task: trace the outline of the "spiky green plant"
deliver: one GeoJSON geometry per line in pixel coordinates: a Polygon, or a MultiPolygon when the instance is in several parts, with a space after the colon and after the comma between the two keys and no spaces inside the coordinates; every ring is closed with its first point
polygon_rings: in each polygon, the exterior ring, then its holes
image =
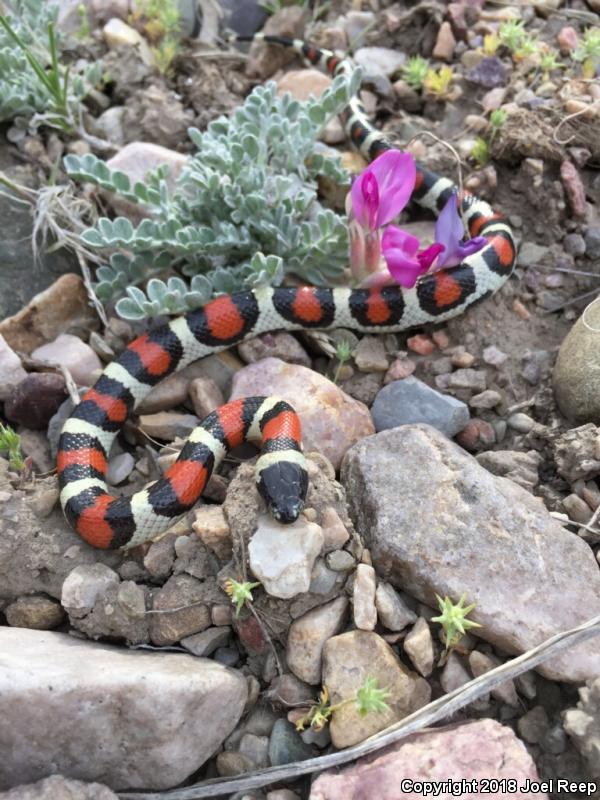
{"type": "Polygon", "coordinates": [[[443,600],[438,594],[436,596],[442,615],[430,618],[432,622],[437,622],[442,625],[444,642],[446,650],[450,649],[456,646],[462,636],[470,629],[482,626],[471,620],[467,619],[468,614],[475,608],[475,602],[465,607],[464,604],[466,597],[464,593],[456,604],[449,598],[445,596],[443,600]]]}
{"type": "Polygon", "coordinates": [[[404,79],[408,85],[417,90],[421,89],[430,68],[428,60],[419,55],[417,55],[408,59],[407,63],[402,66],[401,71],[404,79]]]}
{"type": "Polygon", "coordinates": [[[600,27],[593,27],[585,30],[583,36],[575,49],[572,53],[572,59],[582,63],[582,70],[584,77],[589,79],[593,78],[600,64],[600,27]]]}
{"type": "Polygon", "coordinates": [[[296,722],[296,729],[301,733],[308,725],[316,731],[320,730],[328,723],[335,712],[348,704],[355,703],[359,716],[363,717],[371,713],[380,713],[391,710],[385,701],[391,696],[391,692],[386,688],[379,688],[376,677],[368,676],[356,692],[350,697],[331,705],[328,688],[324,686],[319,695],[318,700],[312,703],[308,712],[296,722]]]}
{"type": "Polygon", "coordinates": [[[11,428],[0,423],[0,452],[7,454],[10,466],[14,471],[19,472],[23,471],[25,467],[25,462],[21,450],[20,436],[11,428]]]}

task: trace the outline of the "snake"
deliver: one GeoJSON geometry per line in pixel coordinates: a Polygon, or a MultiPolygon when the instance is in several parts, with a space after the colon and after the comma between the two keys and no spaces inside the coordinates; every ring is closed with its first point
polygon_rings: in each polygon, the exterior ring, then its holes
{"type": "MultiPolygon", "coordinates": [[[[128,497],[110,495],[106,480],[111,445],[129,416],[159,381],[195,361],[265,332],[344,328],[365,333],[398,332],[426,324],[445,321],[496,291],[512,273],[516,254],[514,239],[505,219],[486,202],[458,188],[450,180],[418,164],[413,201],[437,215],[455,191],[461,220],[471,236],[484,236],[487,244],[457,265],[422,275],[412,289],[394,285],[372,288],[297,286],[265,287],[218,296],[202,307],[140,335],[110,364],[74,408],[63,426],[58,446],[57,461],[61,506],[68,522],[85,542],[100,549],[129,549],[155,538],[169,529],[197,503],[211,475],[231,449],[249,441],[261,447],[255,470],[257,488],[272,516],[282,524],[295,523],[303,508],[308,486],[308,471],[302,449],[300,420],[290,404],[276,397],[254,396],[229,402],[212,412],[191,432],[177,459],[159,480],[128,497]]],[[[346,135],[369,162],[394,146],[371,122],[357,93],[341,114],[346,135]]],[[[236,36],[237,41],[257,40],[289,48],[333,77],[352,71],[352,62],[336,53],[296,39],[259,33],[251,37],[236,36]]]]}

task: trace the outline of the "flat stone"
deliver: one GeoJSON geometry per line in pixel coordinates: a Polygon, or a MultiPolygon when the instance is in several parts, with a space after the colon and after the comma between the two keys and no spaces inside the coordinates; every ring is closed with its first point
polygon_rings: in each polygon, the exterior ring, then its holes
{"type": "Polygon", "coordinates": [[[52,775],[33,784],[21,785],[0,794],[1,800],[118,800],[117,795],[107,787],[98,783],[86,783],[65,778],[59,775],[52,775]]]}
{"type": "Polygon", "coordinates": [[[192,380],[189,385],[189,394],[192,405],[197,416],[201,420],[217,408],[224,404],[225,400],[219,387],[210,377],[200,377],[192,380]]]}
{"type": "Polygon", "coordinates": [[[174,644],[184,638],[203,631],[210,626],[211,621],[209,608],[201,602],[206,599],[202,582],[190,575],[182,574],[173,576],[160,588],[153,598],[152,612],[150,616],[150,634],[152,642],[157,645],[169,645],[174,644]]]}
{"type": "Polygon", "coordinates": [[[151,438],[166,441],[172,441],[177,437],[187,437],[195,427],[199,425],[200,421],[196,415],[173,411],[163,411],[153,414],[141,415],[139,418],[139,425],[141,430],[151,438]]]}
{"type": "Polygon", "coordinates": [[[375,628],[377,620],[377,611],[375,605],[376,579],[375,572],[372,566],[365,564],[359,564],[356,569],[353,588],[353,617],[356,628],[363,630],[371,631],[375,628]]]}
{"type": "Polygon", "coordinates": [[[440,683],[445,693],[449,693],[459,688],[471,680],[471,676],[463,660],[455,651],[451,651],[443,668],[440,678],[440,683]]]}
{"type": "Polygon", "coordinates": [[[34,430],[41,430],[47,427],[50,420],[67,397],[67,393],[63,376],[55,373],[31,373],[16,386],[5,402],[4,412],[8,420],[34,430]]]}
{"type": "Polygon", "coordinates": [[[500,58],[496,56],[484,56],[475,67],[469,70],[466,77],[470,81],[485,88],[490,89],[501,86],[506,84],[507,75],[506,68],[500,58]]]}
{"type": "Polygon", "coordinates": [[[195,510],[195,520],[192,524],[192,527],[207,548],[213,552],[222,561],[228,560],[232,554],[232,536],[230,527],[221,506],[211,505],[205,505],[195,510]]]}
{"type": "Polygon", "coordinates": [[[16,385],[26,377],[27,373],[23,368],[21,360],[8,344],[0,333],[0,384],[9,384],[16,385]]]}
{"type": "Polygon", "coordinates": [[[478,462],[489,471],[495,475],[508,478],[524,488],[531,491],[539,482],[538,468],[541,462],[541,457],[538,452],[532,450],[527,452],[494,450],[481,453],[476,456],[478,462]]]}
{"type": "MultiPolygon", "coordinates": [[[[469,655],[469,664],[474,678],[478,677],[500,665],[501,661],[490,654],[485,654],[477,650],[473,650],[469,655]]],[[[516,707],[520,705],[513,680],[509,680],[499,685],[490,691],[491,695],[501,702],[516,707]]]]}
{"type": "Polygon", "coordinates": [[[362,67],[367,76],[383,76],[389,78],[399,71],[406,61],[406,56],[404,52],[383,47],[374,46],[370,47],[361,47],[354,54],[354,59],[356,63],[362,67]]]}
{"type": "Polygon", "coordinates": [[[250,567],[256,578],[262,582],[267,593],[275,597],[288,598],[307,591],[310,585],[313,566],[323,544],[323,534],[319,526],[300,517],[296,522],[286,525],[279,523],[266,513],[259,518],[258,527],[249,544],[248,551],[250,567]]]}
{"type": "Polygon", "coordinates": [[[131,473],[135,465],[135,459],[130,453],[126,452],[112,457],[109,462],[106,478],[109,484],[116,486],[124,482],[131,473]]]}
{"type": "Polygon", "coordinates": [[[433,426],[449,437],[455,436],[469,421],[470,417],[467,405],[453,397],[440,393],[416,378],[410,376],[399,381],[394,381],[381,389],[374,401],[371,411],[377,432],[413,423],[424,422],[433,426]]]}
{"type": "Polygon", "coordinates": [[[353,357],[357,367],[362,372],[386,372],[388,368],[388,358],[382,338],[373,336],[364,336],[358,343],[353,352],[353,357]]]}
{"type": "Polygon", "coordinates": [[[3,721],[0,731],[0,791],[23,782],[34,782],[54,771],[86,781],[102,781],[121,789],[169,789],[181,783],[210,757],[239,722],[247,696],[247,685],[243,676],[210,661],[179,654],[132,652],[114,647],[77,640],[63,634],[15,628],[0,628],[0,715],[3,721]],[[101,731],[102,747],[97,747],[101,731]]]}
{"type": "Polygon", "coordinates": [[[296,338],[290,333],[283,331],[282,332],[266,333],[238,345],[238,351],[243,360],[247,363],[254,363],[268,357],[278,358],[287,363],[294,363],[311,368],[311,359],[296,338]]]}
{"type": "Polygon", "coordinates": [[[321,525],[324,541],[322,551],[326,553],[343,547],[350,537],[350,535],[347,529],[336,510],[331,505],[324,510],[321,521],[321,525]]]}
{"type": "Polygon", "coordinates": [[[277,93],[281,95],[288,91],[296,100],[307,101],[311,96],[317,98],[321,96],[326,89],[333,83],[332,79],[324,73],[314,68],[305,68],[307,69],[293,70],[285,73],[277,82],[277,93]]]}
{"type": "Polygon", "coordinates": [[[389,583],[379,581],[376,589],[375,602],[380,623],[390,631],[401,631],[410,624],[416,621],[417,617],[415,613],[407,606],[399,595],[389,583]]]}
{"type": "Polygon", "coordinates": [[[188,377],[179,373],[174,373],[154,386],[149,393],[136,408],[136,413],[141,414],[153,414],[162,411],[170,410],[174,407],[183,403],[187,398],[190,381],[188,377]]]}
{"type": "Polygon", "coordinates": [[[211,627],[199,633],[181,639],[181,645],[191,652],[195,656],[202,657],[210,656],[216,649],[227,645],[231,635],[231,627],[227,626],[220,627],[211,627]]]}
{"type": "Polygon", "coordinates": [[[347,618],[348,602],[347,597],[341,596],[330,602],[313,609],[292,622],[288,634],[286,658],[289,669],[299,678],[309,684],[316,685],[321,683],[321,663],[322,651],[326,641],[339,632],[343,627],[347,618]]]}
{"type": "Polygon", "coordinates": [[[81,386],[90,386],[96,378],[98,371],[102,369],[102,363],[92,348],[78,337],[68,334],[60,334],[55,340],[35,349],[31,354],[33,358],[45,363],[55,366],[65,366],[77,384],[81,386]]]}
{"type": "Polygon", "coordinates": [[[374,632],[354,630],[329,639],[323,649],[323,683],[328,687],[333,705],[351,696],[363,685],[367,677],[375,678],[379,687],[388,689],[392,694],[386,700],[390,710],[360,716],[354,703],[348,704],[334,712],[330,725],[330,733],[334,747],[341,748],[357,743],[401,719],[429,702],[431,690],[426,681],[409,670],[402,664],[388,644],[374,632]]]}
{"type": "Polygon", "coordinates": [[[273,727],[269,742],[269,760],[272,766],[278,766],[296,761],[305,760],[312,757],[313,753],[312,748],[304,743],[296,730],[286,719],[278,719],[275,723],[273,727]]]}
{"type": "Polygon", "coordinates": [[[292,405],[300,417],[304,447],[306,451],[315,450],[326,456],[337,470],[345,452],[354,442],[374,432],[368,409],[361,403],[349,397],[332,382],[318,373],[296,364],[287,364],[279,359],[269,358],[247,366],[234,375],[231,400],[254,395],[274,395],[282,398],[292,405]]]}
{"type": "MultiPolygon", "coordinates": [[[[530,800],[531,792],[522,788],[529,782],[539,782],[539,777],[532,757],[510,728],[490,719],[485,719],[446,727],[415,735],[344,768],[322,773],[312,784],[309,800],[358,800],[373,796],[398,800],[411,800],[417,793],[413,790],[403,790],[399,784],[399,776],[406,780],[443,782],[449,779],[473,781],[480,786],[482,780],[514,780],[517,788],[509,797],[521,800],[530,800]]],[[[546,792],[536,792],[537,800],[548,800],[549,796],[546,792]]],[[[443,790],[439,797],[449,800],[453,795],[443,790]]],[[[464,795],[473,798],[482,796],[480,790],[464,795]]]]}
{"type": "Polygon", "coordinates": [[[427,622],[424,618],[420,617],[416,623],[403,640],[403,648],[408,655],[412,663],[419,673],[425,677],[429,676],[433,669],[435,653],[433,641],[430,628],[427,622]]]}
{"type": "Polygon", "coordinates": [[[59,603],[45,595],[30,595],[19,598],[4,609],[4,613],[9,626],[41,630],[49,630],[58,626],[65,618],[65,614],[59,603]]]}
{"type": "MultiPolygon", "coordinates": [[[[557,633],[575,626],[600,613],[600,576],[593,553],[587,544],[569,532],[547,512],[541,500],[510,481],[490,474],[471,457],[429,425],[413,425],[379,433],[355,445],[345,458],[341,473],[354,523],[370,551],[374,566],[391,582],[433,609],[436,594],[477,603],[471,618],[482,625],[475,633],[509,653],[522,653],[557,633]],[[498,568],[510,563],[510,569],[498,568]]],[[[580,645],[542,664],[538,670],[551,679],[578,682],[600,673],[600,652],[593,642],[580,645]]]]}

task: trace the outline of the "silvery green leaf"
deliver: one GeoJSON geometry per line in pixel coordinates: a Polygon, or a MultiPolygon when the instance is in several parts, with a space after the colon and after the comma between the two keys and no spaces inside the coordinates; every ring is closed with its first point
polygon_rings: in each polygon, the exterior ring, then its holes
{"type": "Polygon", "coordinates": [[[147,282],[146,293],[148,298],[152,301],[162,302],[167,294],[167,287],[163,281],[158,279],[152,279],[147,282]]]}
{"type": "Polygon", "coordinates": [[[126,298],[122,298],[117,301],[116,306],[117,313],[124,319],[130,320],[134,321],[144,319],[146,315],[142,307],[134,299],[127,297],[126,298]]]}

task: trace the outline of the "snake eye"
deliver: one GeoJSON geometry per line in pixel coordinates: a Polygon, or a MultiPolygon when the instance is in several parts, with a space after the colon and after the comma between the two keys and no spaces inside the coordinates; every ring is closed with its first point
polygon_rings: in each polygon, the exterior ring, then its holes
{"type": "Polygon", "coordinates": [[[289,524],[296,521],[304,505],[308,484],[308,477],[306,469],[298,463],[281,460],[260,470],[257,477],[257,488],[265,501],[273,517],[278,521],[284,524],[289,524]]]}

